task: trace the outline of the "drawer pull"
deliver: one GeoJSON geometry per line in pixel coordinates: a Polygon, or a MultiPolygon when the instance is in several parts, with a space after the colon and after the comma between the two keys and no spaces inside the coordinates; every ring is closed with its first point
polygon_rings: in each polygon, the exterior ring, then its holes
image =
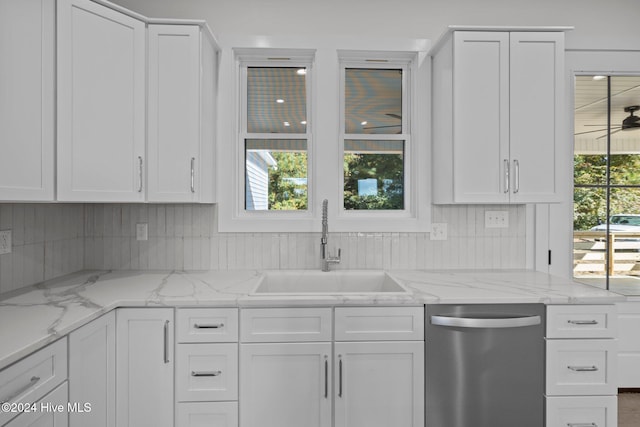
{"type": "Polygon", "coordinates": [[[41,378],[37,376],[32,376],[28,384],[27,384],[19,389],[13,394],[6,399],[1,401],[0,403],[8,403],[12,401],[19,396],[39,382],[41,378]]]}
{"type": "Polygon", "coordinates": [[[213,377],[220,376],[223,372],[219,370],[216,371],[191,371],[191,376],[196,377],[213,377]]]}
{"type": "Polygon", "coordinates": [[[568,366],[567,368],[573,371],[578,372],[593,372],[598,371],[598,368],[595,366],[568,366]]]}
{"type": "Polygon", "coordinates": [[[598,427],[596,423],[567,423],[567,426],[570,427],[598,427]]]}
{"type": "Polygon", "coordinates": [[[594,320],[568,320],[568,323],[575,325],[597,325],[598,323],[598,321],[594,320]]]}
{"type": "Polygon", "coordinates": [[[225,326],[224,323],[214,324],[201,324],[195,323],[194,326],[194,328],[199,329],[217,329],[222,328],[225,326]]]}

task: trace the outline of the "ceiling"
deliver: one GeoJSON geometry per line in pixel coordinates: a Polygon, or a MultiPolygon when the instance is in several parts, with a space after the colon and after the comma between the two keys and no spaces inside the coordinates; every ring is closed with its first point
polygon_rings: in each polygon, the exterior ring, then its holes
{"type": "MultiPolygon", "coordinates": [[[[575,114],[574,118],[575,146],[576,152],[586,154],[601,153],[606,151],[608,82],[606,78],[594,80],[594,76],[576,76],[575,85],[575,114]]],[[[619,131],[622,121],[630,114],[624,111],[625,107],[636,105],[640,105],[640,76],[611,76],[611,134],[612,148],[614,152],[640,153],[640,129],[619,131]]],[[[640,110],[634,114],[640,117],[640,110]]]]}

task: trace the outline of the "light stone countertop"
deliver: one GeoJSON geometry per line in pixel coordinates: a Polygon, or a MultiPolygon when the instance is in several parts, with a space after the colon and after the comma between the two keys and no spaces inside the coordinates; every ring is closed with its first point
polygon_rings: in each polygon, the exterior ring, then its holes
{"type": "Polygon", "coordinates": [[[483,303],[605,304],[624,301],[625,297],[608,291],[540,273],[522,270],[442,270],[437,271],[394,271],[388,272],[411,292],[406,295],[391,294],[293,295],[251,295],[262,276],[260,271],[215,271],[187,272],[85,271],[42,283],[16,292],[0,295],[0,370],[111,310],[118,307],[259,307],[361,305],[401,305],[483,303]]]}

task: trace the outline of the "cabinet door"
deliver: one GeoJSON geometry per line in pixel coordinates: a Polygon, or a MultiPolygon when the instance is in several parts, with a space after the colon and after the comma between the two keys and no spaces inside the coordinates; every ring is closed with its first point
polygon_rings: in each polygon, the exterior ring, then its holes
{"type": "Polygon", "coordinates": [[[176,426],[181,427],[238,427],[238,402],[184,402],[177,404],[176,426]]]}
{"type": "Polygon", "coordinates": [[[335,344],[335,355],[334,359],[335,369],[335,427],[356,427],[360,426],[375,427],[419,427],[424,425],[424,342],[343,342],[335,344]]]}
{"type": "Polygon", "coordinates": [[[564,110],[563,104],[564,90],[564,33],[548,32],[515,32],[510,34],[510,134],[511,174],[512,182],[511,201],[519,203],[552,202],[560,200],[557,188],[559,175],[562,165],[556,159],[559,144],[563,143],[564,136],[560,125],[564,110]]]}
{"type": "Polygon", "coordinates": [[[54,196],[54,62],[55,40],[55,2],[51,0],[3,0],[0,4],[0,78],[0,140],[3,148],[0,157],[0,201],[51,201],[54,196]]]}
{"type": "Polygon", "coordinates": [[[271,343],[269,344],[241,344],[240,373],[240,423],[242,427],[331,427],[331,343],[271,343]]]}
{"type": "Polygon", "coordinates": [[[195,25],[150,25],[148,33],[149,39],[149,94],[148,113],[149,135],[148,143],[149,164],[148,201],[185,202],[198,200],[200,169],[200,77],[200,27],[195,25]]]}
{"type": "Polygon", "coordinates": [[[169,427],[173,426],[174,416],[173,347],[173,310],[169,308],[129,308],[117,310],[117,374],[116,403],[117,423],[118,427],[136,427],[140,426],[169,427]]]}
{"type": "Polygon", "coordinates": [[[59,386],[39,401],[33,403],[38,410],[22,414],[3,427],[67,427],[69,418],[68,405],[70,402],[68,398],[68,383],[64,382],[59,386]]]}
{"type": "Polygon", "coordinates": [[[500,203],[509,201],[509,186],[506,169],[509,165],[509,34],[505,32],[470,32],[464,31],[454,33],[453,106],[453,138],[454,198],[457,203],[500,203]]]}
{"type": "Polygon", "coordinates": [[[107,7],[88,0],[58,0],[58,103],[57,170],[59,200],[92,202],[111,201],[143,201],[145,132],[146,30],[144,23],[107,7]]]}
{"type": "Polygon", "coordinates": [[[69,378],[70,382],[69,401],[73,403],[91,403],[91,410],[87,412],[70,412],[70,427],[82,427],[88,425],[95,427],[115,427],[115,391],[116,373],[115,312],[112,311],[71,333],[69,337],[69,378]]]}

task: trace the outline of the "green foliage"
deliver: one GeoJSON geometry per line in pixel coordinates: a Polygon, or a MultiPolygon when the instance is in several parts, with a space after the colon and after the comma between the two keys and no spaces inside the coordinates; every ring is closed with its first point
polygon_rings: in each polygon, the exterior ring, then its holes
{"type": "Polygon", "coordinates": [[[303,184],[296,180],[307,179],[307,152],[272,152],[271,155],[277,162],[277,167],[269,167],[269,210],[307,210],[307,196],[308,192],[306,183],[303,184]]]}
{"type": "MultiPolygon", "coordinates": [[[[607,159],[605,155],[575,155],[574,160],[574,182],[576,186],[574,193],[574,230],[586,230],[606,220],[607,216],[606,207],[606,189],[590,187],[596,185],[606,185],[606,177],[607,159]]],[[[610,166],[610,184],[615,185],[625,185],[639,186],[636,188],[611,188],[610,214],[623,213],[640,214],[640,155],[611,155],[610,166]]]]}
{"type": "Polygon", "coordinates": [[[404,175],[402,154],[360,154],[350,153],[344,155],[344,207],[348,210],[387,210],[404,208],[404,200],[403,181],[404,175]],[[358,195],[358,181],[364,179],[375,179],[377,183],[377,194],[364,196],[358,195]]]}

